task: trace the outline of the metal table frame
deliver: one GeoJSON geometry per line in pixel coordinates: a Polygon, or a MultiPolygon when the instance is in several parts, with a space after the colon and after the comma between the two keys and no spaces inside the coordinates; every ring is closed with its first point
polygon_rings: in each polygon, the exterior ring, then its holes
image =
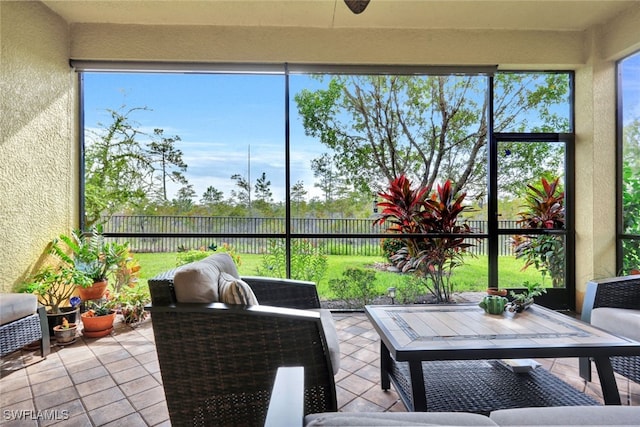
{"type": "Polygon", "coordinates": [[[454,304],[456,305],[368,306],[364,310],[381,339],[381,385],[384,390],[390,389],[390,373],[393,361],[408,362],[413,400],[413,411],[427,411],[425,382],[423,378],[423,361],[448,360],[505,359],[540,358],[590,357],[595,363],[600,380],[605,404],[620,404],[620,397],[609,357],[623,355],[640,355],[640,343],[614,335],[569,316],[535,305],[525,312],[512,317],[506,314],[502,316],[487,315],[476,304],[454,304]],[[410,319],[425,313],[464,312],[471,315],[481,327],[485,318],[487,323],[508,325],[523,326],[526,322],[518,320],[533,321],[541,320],[548,324],[557,324],[559,329],[569,330],[565,333],[549,331],[543,333],[525,328],[514,334],[470,334],[454,335],[422,334],[413,329],[410,319]]]}

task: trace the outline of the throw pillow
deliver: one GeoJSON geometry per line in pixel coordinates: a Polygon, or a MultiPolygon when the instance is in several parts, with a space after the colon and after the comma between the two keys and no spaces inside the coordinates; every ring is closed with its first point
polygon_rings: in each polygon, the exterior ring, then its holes
{"type": "Polygon", "coordinates": [[[219,276],[219,286],[218,290],[220,303],[221,302],[229,304],[250,305],[258,305],[258,302],[252,290],[248,284],[242,280],[234,277],[230,274],[223,272],[221,272],[219,276]]]}
{"type": "Polygon", "coordinates": [[[214,265],[208,262],[199,261],[184,266],[177,270],[174,277],[174,287],[177,301],[185,303],[210,303],[219,301],[218,288],[218,283],[219,269],[214,265]]]}

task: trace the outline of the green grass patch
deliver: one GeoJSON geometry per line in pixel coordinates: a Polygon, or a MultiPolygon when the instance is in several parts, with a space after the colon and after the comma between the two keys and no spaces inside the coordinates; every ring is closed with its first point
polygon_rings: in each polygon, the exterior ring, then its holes
{"type": "MultiPolygon", "coordinates": [[[[326,276],[317,284],[319,294],[321,299],[330,299],[334,297],[329,288],[329,280],[343,277],[342,273],[349,268],[372,268],[374,263],[385,263],[384,257],[343,255],[328,255],[328,268],[326,276]]],[[[455,285],[453,291],[486,291],[488,280],[488,260],[486,256],[467,257],[464,265],[455,270],[451,279],[455,285]]],[[[524,282],[539,283],[550,286],[550,279],[543,280],[542,275],[532,267],[522,272],[523,261],[510,257],[499,257],[500,287],[521,287],[524,282]]],[[[141,265],[140,278],[146,280],[177,266],[177,252],[169,253],[139,253],[134,255],[141,265]]],[[[399,283],[409,279],[410,275],[376,270],[375,289],[381,295],[386,293],[388,287],[399,287],[399,283]]],[[[241,254],[238,269],[241,275],[250,276],[256,276],[262,261],[262,255],[256,254],[241,254]]]]}

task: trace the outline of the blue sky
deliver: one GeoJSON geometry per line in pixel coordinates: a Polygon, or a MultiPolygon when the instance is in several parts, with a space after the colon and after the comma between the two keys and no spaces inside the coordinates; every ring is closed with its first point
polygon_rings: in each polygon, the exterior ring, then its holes
{"type": "MultiPolygon", "coordinates": [[[[248,178],[250,172],[252,183],[263,171],[270,182],[275,201],[284,199],[284,142],[285,138],[284,109],[284,77],[275,75],[239,75],[86,73],[85,78],[85,127],[95,129],[98,122],[109,123],[109,116],[105,109],[116,109],[123,105],[128,107],[147,107],[150,111],[138,111],[132,117],[145,133],[152,134],[154,128],[163,128],[165,136],[179,135],[181,140],[176,146],[183,151],[183,158],[188,167],[187,178],[200,198],[208,186],[212,185],[229,197],[232,189],[237,189],[231,175],[240,174],[248,178]]],[[[291,120],[292,164],[292,183],[302,179],[310,196],[320,196],[319,190],[313,187],[313,174],[310,168],[310,161],[325,151],[320,144],[305,136],[300,121],[291,120]]],[[[318,83],[306,76],[292,76],[292,86],[301,84],[312,87],[318,83]]],[[[169,190],[173,193],[179,188],[172,184],[169,190]]]]}
{"type": "MultiPolygon", "coordinates": [[[[90,129],[96,129],[98,122],[109,123],[109,116],[105,109],[116,109],[125,104],[127,108],[147,107],[150,111],[138,111],[131,117],[145,133],[152,134],[154,128],[163,128],[165,136],[179,135],[181,140],[176,147],[183,151],[183,158],[188,166],[186,177],[193,186],[199,200],[208,186],[214,186],[228,197],[236,186],[230,175],[239,174],[251,178],[252,183],[263,171],[271,182],[274,201],[284,200],[285,131],[284,122],[284,77],[280,75],[223,75],[201,74],[86,73],[85,78],[85,126],[90,129]],[[249,146],[251,154],[249,166],[249,146]]],[[[314,179],[310,166],[311,161],[327,150],[320,143],[305,135],[292,98],[302,87],[319,88],[321,83],[306,75],[292,75],[290,79],[291,89],[291,182],[303,181],[309,197],[322,197],[320,190],[313,185],[314,179]]],[[[623,62],[624,88],[624,120],[627,124],[634,117],[640,117],[640,53],[623,62]]],[[[174,196],[177,186],[169,185],[170,198],[174,196]]]]}
{"type": "Polygon", "coordinates": [[[623,115],[624,113],[623,122],[628,123],[634,118],[640,118],[640,51],[634,55],[628,58],[622,62],[623,84],[623,115]]]}

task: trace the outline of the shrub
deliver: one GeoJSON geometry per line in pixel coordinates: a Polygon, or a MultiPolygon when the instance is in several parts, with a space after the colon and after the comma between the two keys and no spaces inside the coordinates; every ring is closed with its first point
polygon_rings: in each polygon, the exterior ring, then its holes
{"type": "Polygon", "coordinates": [[[408,280],[399,281],[396,286],[396,301],[400,304],[413,304],[417,302],[419,297],[425,294],[427,278],[416,276],[415,275],[408,278],[408,280]]]}
{"type": "Polygon", "coordinates": [[[329,287],[336,297],[346,303],[349,308],[361,308],[370,303],[378,296],[374,286],[376,271],[352,268],[348,268],[343,273],[343,278],[329,280],[329,287]]]}
{"type": "Polygon", "coordinates": [[[390,259],[404,272],[414,271],[417,275],[429,278],[431,283],[426,283],[427,289],[435,296],[437,303],[448,302],[453,291],[454,284],[450,280],[452,271],[457,267],[464,264],[463,256],[473,244],[465,242],[464,234],[470,233],[470,227],[466,224],[458,224],[458,217],[465,209],[463,203],[467,193],[456,193],[450,180],[441,185],[429,196],[429,188],[412,188],[409,179],[402,175],[392,181],[387,192],[378,194],[384,201],[377,204],[383,209],[378,219],[374,220],[374,225],[387,223],[387,232],[415,235],[405,239],[406,245],[397,251],[390,259]],[[441,237],[428,237],[429,234],[445,235],[441,237]]]}
{"type": "MultiPolygon", "coordinates": [[[[321,248],[306,239],[296,239],[291,242],[291,279],[310,281],[317,283],[323,278],[326,273],[328,266],[328,261],[321,248]]],[[[267,249],[263,255],[262,262],[262,266],[257,269],[260,276],[286,278],[286,249],[284,240],[280,239],[269,239],[267,249]]]]}
{"type": "MultiPolygon", "coordinates": [[[[565,223],[564,192],[559,189],[559,177],[549,183],[545,178],[541,178],[541,189],[529,184],[525,202],[525,210],[519,213],[520,218],[517,223],[526,229],[564,229],[565,223]]],[[[542,273],[543,277],[548,273],[551,278],[554,287],[562,287],[564,280],[564,268],[565,262],[563,238],[559,236],[544,234],[532,236],[514,236],[512,243],[515,249],[516,258],[525,258],[524,270],[532,265],[542,273]]]]}
{"type": "Polygon", "coordinates": [[[405,242],[401,239],[395,238],[385,238],[381,240],[381,245],[384,255],[387,260],[391,260],[394,255],[401,249],[406,246],[405,242]]]}

